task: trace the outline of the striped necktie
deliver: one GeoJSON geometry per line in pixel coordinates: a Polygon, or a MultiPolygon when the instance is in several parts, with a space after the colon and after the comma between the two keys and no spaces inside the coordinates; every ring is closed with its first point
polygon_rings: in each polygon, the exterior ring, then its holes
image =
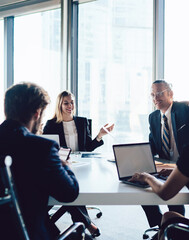
{"type": "Polygon", "coordinates": [[[164,114],[163,116],[164,123],[163,130],[162,145],[162,149],[165,155],[166,159],[170,159],[170,139],[169,128],[167,118],[164,114]]]}

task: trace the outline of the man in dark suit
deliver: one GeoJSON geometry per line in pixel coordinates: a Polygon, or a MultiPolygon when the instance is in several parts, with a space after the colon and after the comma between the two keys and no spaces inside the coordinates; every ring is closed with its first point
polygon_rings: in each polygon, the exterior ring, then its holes
{"type": "MultiPolygon", "coordinates": [[[[183,146],[189,142],[189,105],[185,102],[173,102],[173,92],[170,85],[166,81],[162,80],[156,80],[152,85],[152,91],[151,95],[157,110],[149,115],[150,132],[149,139],[153,155],[159,155],[160,158],[167,159],[172,162],[176,162],[183,149],[183,146]],[[165,130],[165,125],[168,126],[168,130],[165,130]],[[166,119],[166,123],[164,123],[164,119],[166,119]]],[[[151,227],[158,225],[160,226],[162,215],[159,206],[142,206],[146,214],[149,223],[151,227]]],[[[184,215],[185,211],[184,206],[168,206],[170,211],[175,211],[184,215]]],[[[167,172],[169,175],[169,170],[167,172]]],[[[165,169],[164,174],[166,173],[165,169]]]]}
{"type": "MultiPolygon", "coordinates": [[[[12,171],[18,195],[18,198],[25,223],[31,240],[50,240],[54,239],[54,234],[49,227],[47,220],[47,208],[49,196],[52,196],[59,201],[66,202],[71,202],[75,200],[79,193],[79,186],[74,174],[68,166],[67,163],[60,160],[58,152],[59,148],[56,141],[48,140],[34,134],[38,131],[40,125],[44,110],[49,102],[49,97],[46,91],[34,84],[30,83],[24,83],[15,85],[8,89],[5,95],[5,113],[6,119],[0,126],[0,155],[9,155],[13,158],[12,171]]],[[[2,237],[3,229],[6,230],[6,238],[2,238],[7,240],[15,238],[10,238],[12,233],[3,228],[4,221],[0,221],[1,231],[0,236],[2,237]]],[[[5,215],[3,219],[7,219],[5,215]]]]}

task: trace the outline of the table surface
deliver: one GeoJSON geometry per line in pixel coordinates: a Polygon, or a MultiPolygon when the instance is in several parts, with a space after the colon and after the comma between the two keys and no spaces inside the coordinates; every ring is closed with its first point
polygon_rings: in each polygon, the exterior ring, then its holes
{"type": "MultiPolygon", "coordinates": [[[[108,155],[95,155],[89,158],[81,158],[81,154],[72,154],[71,157],[72,165],[72,169],[76,176],[78,180],[80,188],[80,193],[78,197],[74,202],[67,204],[59,202],[50,196],[49,201],[49,205],[115,205],[176,205],[189,204],[189,191],[185,186],[175,197],[168,201],[164,201],[154,193],[151,190],[151,188],[144,189],[136,187],[131,185],[125,184],[119,181],[115,162],[110,162],[108,155]]],[[[174,165],[164,164],[166,165],[160,164],[156,165],[159,169],[167,167],[174,167],[174,165]]]]}

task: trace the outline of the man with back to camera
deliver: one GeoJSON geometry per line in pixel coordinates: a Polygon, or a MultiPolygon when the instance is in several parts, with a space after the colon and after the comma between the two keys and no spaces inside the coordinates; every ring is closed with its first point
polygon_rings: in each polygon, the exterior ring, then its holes
{"type": "MultiPolygon", "coordinates": [[[[54,236],[46,222],[48,199],[51,195],[59,201],[66,202],[71,202],[75,200],[79,193],[79,186],[74,174],[67,165],[67,163],[60,160],[58,152],[59,148],[56,142],[35,135],[39,128],[44,111],[50,100],[46,91],[35,84],[31,83],[23,83],[21,84],[17,84],[11,87],[6,91],[4,103],[4,108],[6,119],[0,126],[0,155],[9,155],[13,158],[12,171],[18,195],[19,201],[23,217],[31,240],[50,240],[54,239],[54,236]]],[[[3,213],[1,209],[1,216],[0,225],[1,229],[0,234],[0,238],[7,240],[12,239],[12,231],[5,231],[5,237],[3,238],[3,225],[6,221],[10,224],[11,219],[6,219],[6,215],[2,217],[3,213]]]]}
{"type": "MultiPolygon", "coordinates": [[[[152,153],[154,156],[158,154],[160,158],[166,159],[172,162],[176,162],[182,150],[184,145],[189,142],[189,105],[185,102],[177,102],[173,101],[173,92],[170,85],[166,81],[162,80],[156,80],[152,85],[152,90],[151,95],[154,103],[157,109],[149,115],[149,121],[150,129],[149,140],[151,145],[152,153]]],[[[160,226],[162,215],[159,206],[142,206],[147,216],[150,227],[156,226],[156,225],[160,226]]],[[[170,211],[174,211],[182,214],[183,216],[185,213],[185,209],[183,205],[179,205],[173,206],[168,206],[170,211]]],[[[167,173],[165,169],[164,174],[167,173]]],[[[168,175],[170,173],[167,169],[168,175]]]]}

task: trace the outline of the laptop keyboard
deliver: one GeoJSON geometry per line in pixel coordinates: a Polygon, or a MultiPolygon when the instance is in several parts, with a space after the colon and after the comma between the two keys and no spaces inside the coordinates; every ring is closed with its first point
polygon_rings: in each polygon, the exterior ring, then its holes
{"type": "Polygon", "coordinates": [[[123,179],[123,182],[127,184],[133,185],[139,187],[145,188],[150,187],[146,182],[133,181],[131,182],[127,180],[124,181],[123,179]]]}
{"type": "Polygon", "coordinates": [[[144,186],[148,186],[150,185],[145,182],[134,181],[132,182],[138,185],[144,186]]]}

